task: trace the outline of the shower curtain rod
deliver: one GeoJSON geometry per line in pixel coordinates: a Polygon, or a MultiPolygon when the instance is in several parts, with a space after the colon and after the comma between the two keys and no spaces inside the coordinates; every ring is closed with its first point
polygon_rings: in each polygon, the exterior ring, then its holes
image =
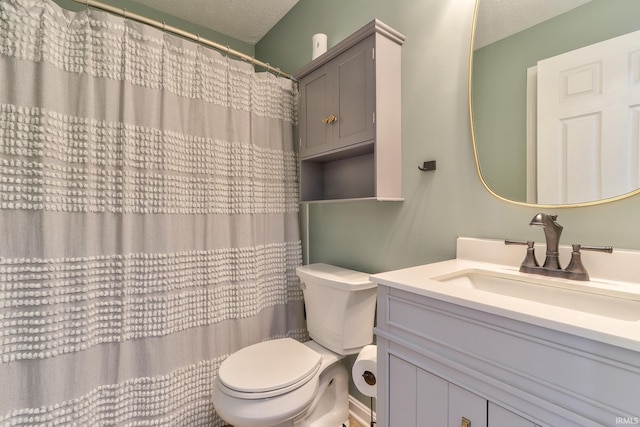
{"type": "Polygon", "coordinates": [[[106,4],[96,0],[73,0],[74,2],[102,10],[139,22],[149,25],[161,30],[175,34],[226,53],[263,68],[266,70],[292,80],[296,81],[293,76],[255,58],[205,38],[201,37],[197,34],[191,33],[156,20],[116,7],[106,4]]]}

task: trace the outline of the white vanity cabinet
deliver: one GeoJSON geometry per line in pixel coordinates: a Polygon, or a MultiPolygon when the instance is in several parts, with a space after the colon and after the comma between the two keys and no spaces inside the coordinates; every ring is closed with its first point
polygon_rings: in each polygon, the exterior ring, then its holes
{"type": "Polygon", "coordinates": [[[511,427],[537,427],[534,423],[507,410],[499,406],[492,402],[488,402],[488,423],[490,426],[511,427]]]}
{"type": "Polygon", "coordinates": [[[614,426],[625,421],[637,421],[640,410],[640,360],[638,352],[495,314],[489,306],[485,311],[459,302],[453,298],[439,297],[419,285],[412,291],[409,277],[424,277],[430,270],[417,268],[373,275],[372,280],[378,284],[377,340],[378,354],[378,384],[377,419],[378,427],[426,427],[433,426],[464,427],[529,427],[542,426],[565,427],[614,426]]]}
{"type": "Polygon", "coordinates": [[[299,146],[302,201],[317,201],[349,199],[401,200],[401,60],[400,49],[405,37],[379,21],[375,20],[370,23],[314,60],[294,75],[299,81],[300,95],[299,118],[299,146]]]}
{"type": "Polygon", "coordinates": [[[536,427],[534,423],[503,408],[461,387],[447,381],[397,356],[390,355],[388,369],[388,395],[389,403],[386,408],[389,426],[407,426],[480,427],[536,427]]]}

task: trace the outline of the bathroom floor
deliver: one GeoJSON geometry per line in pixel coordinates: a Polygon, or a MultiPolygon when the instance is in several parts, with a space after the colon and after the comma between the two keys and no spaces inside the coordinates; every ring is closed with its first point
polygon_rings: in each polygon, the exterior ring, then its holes
{"type": "Polygon", "coordinates": [[[366,427],[364,426],[363,426],[352,418],[353,417],[349,417],[350,427],[366,427]]]}

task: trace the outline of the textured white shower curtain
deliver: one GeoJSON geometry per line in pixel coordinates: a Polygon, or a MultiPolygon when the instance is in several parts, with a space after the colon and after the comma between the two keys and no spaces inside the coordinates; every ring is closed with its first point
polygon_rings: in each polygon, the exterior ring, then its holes
{"type": "Polygon", "coordinates": [[[250,65],[154,29],[97,11],[68,12],[49,0],[0,0],[0,426],[85,425],[223,426],[209,400],[217,368],[227,355],[248,344],[279,336],[305,339],[302,296],[294,270],[302,262],[299,237],[296,155],[293,148],[296,91],[291,81],[255,71],[250,65]]]}

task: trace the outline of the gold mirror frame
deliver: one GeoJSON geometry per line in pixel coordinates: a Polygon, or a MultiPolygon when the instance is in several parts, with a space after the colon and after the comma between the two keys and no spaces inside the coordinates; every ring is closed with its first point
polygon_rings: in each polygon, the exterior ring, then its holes
{"type": "Polygon", "coordinates": [[[478,13],[481,0],[476,0],[473,17],[469,54],[468,79],[468,102],[470,126],[471,136],[477,174],[484,188],[492,195],[498,199],[515,205],[528,207],[556,209],[557,208],[570,208],[592,206],[616,201],[640,194],[640,188],[628,193],[623,194],[615,197],[580,203],[572,204],[536,204],[512,200],[504,197],[492,190],[483,178],[480,166],[474,129],[472,101],[472,80],[473,60],[474,46],[478,13]]]}

